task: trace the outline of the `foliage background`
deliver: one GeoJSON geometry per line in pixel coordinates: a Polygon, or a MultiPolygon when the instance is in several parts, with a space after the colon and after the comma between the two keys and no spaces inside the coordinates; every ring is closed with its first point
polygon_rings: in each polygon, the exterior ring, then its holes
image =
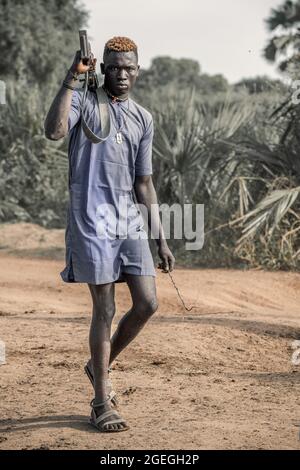
{"type": "MultiPolygon", "coordinates": [[[[185,240],[169,240],[178,262],[188,265],[203,266],[265,267],[271,269],[299,269],[299,245],[300,217],[299,197],[300,189],[300,113],[299,106],[291,101],[291,91],[281,80],[272,80],[267,77],[246,78],[231,86],[221,74],[211,76],[202,73],[200,64],[190,59],[173,59],[169,57],[156,57],[149,68],[142,71],[133,97],[154,114],[155,134],[153,153],[154,181],[160,203],[200,203],[205,205],[205,248],[197,252],[189,252],[184,249],[185,240]]],[[[51,142],[44,138],[43,122],[50,104],[78,46],[78,29],[87,26],[88,14],[77,1],[43,0],[11,1],[0,0],[0,47],[7,52],[2,56],[1,79],[7,84],[7,104],[0,107],[0,222],[31,221],[51,228],[65,226],[68,170],[67,141],[51,142]]],[[[264,53],[267,60],[272,61],[291,79],[298,75],[299,62],[300,1],[287,1],[272,11],[266,21],[271,36],[264,53]]]]}

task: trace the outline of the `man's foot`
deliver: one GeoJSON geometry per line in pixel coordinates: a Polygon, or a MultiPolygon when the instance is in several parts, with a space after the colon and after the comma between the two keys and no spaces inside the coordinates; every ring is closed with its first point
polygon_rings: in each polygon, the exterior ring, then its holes
{"type": "Polygon", "coordinates": [[[95,427],[101,432],[119,432],[124,431],[129,429],[129,427],[124,419],[123,420],[116,411],[111,408],[110,403],[110,396],[106,400],[100,403],[95,402],[93,399],[91,403],[92,411],[90,421],[91,424],[95,427]]]}

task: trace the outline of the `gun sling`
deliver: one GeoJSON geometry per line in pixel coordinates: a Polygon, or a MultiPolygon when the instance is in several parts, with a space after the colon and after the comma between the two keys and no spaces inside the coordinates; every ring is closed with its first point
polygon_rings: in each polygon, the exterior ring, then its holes
{"type": "Polygon", "coordinates": [[[96,135],[89,127],[84,116],[84,107],[86,100],[88,88],[88,73],[86,75],[83,98],[82,103],[82,111],[81,115],[82,127],[85,133],[87,138],[95,144],[104,142],[108,137],[110,133],[110,128],[111,124],[110,122],[109,105],[109,101],[107,96],[102,87],[96,88],[96,93],[99,109],[99,113],[101,129],[100,134],[96,135]]]}

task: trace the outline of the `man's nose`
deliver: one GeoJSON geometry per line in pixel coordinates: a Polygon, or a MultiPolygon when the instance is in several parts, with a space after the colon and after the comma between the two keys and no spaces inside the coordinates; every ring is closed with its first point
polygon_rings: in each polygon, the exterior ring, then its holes
{"type": "Polygon", "coordinates": [[[119,68],[118,75],[118,79],[125,80],[127,77],[126,70],[123,68],[119,68]]]}

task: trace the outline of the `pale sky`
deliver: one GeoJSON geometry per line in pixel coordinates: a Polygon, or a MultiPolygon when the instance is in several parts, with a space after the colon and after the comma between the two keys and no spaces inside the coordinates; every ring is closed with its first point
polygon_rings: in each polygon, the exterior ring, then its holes
{"type": "Polygon", "coordinates": [[[191,58],[196,60],[200,63],[202,72],[212,75],[222,73],[232,84],[244,77],[253,77],[257,75],[268,75],[275,78],[279,76],[276,71],[275,65],[269,65],[262,56],[262,50],[268,39],[269,35],[263,20],[269,16],[271,8],[282,4],[283,0],[153,0],[146,1],[140,0],[81,0],[91,13],[88,30],[94,54],[100,63],[105,42],[111,37],[117,35],[130,37],[138,44],[140,65],[145,68],[149,67],[152,58],[163,55],[168,55],[175,58],[191,58]]]}

